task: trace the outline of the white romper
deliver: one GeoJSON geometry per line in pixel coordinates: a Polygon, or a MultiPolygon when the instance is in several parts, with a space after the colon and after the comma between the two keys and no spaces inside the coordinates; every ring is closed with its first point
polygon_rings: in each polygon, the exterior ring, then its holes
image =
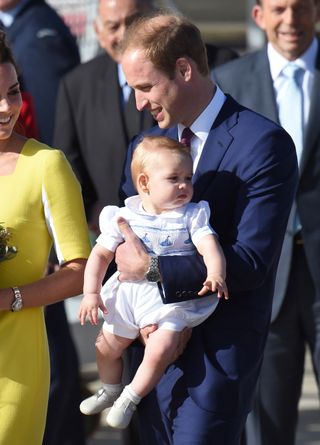
{"type": "MultiPolygon", "coordinates": [[[[149,214],[143,210],[140,197],[137,195],[126,199],[124,207],[108,206],[103,209],[100,215],[100,226],[101,234],[97,239],[97,243],[114,252],[119,244],[123,242],[123,237],[118,228],[117,221],[120,216],[126,219],[134,231],[144,244],[150,255],[192,255],[196,253],[195,243],[203,236],[215,233],[209,224],[210,210],[207,202],[191,203],[171,211],[165,212],[158,215],[149,214]]],[[[150,324],[157,324],[159,328],[180,331],[186,327],[193,327],[201,323],[212,314],[219,302],[215,294],[177,303],[163,304],[157,284],[145,280],[134,282],[119,282],[118,277],[119,273],[117,271],[103,286],[101,294],[108,311],[104,318],[103,329],[120,336],[133,339],[137,337],[141,328],[150,324]]]]}

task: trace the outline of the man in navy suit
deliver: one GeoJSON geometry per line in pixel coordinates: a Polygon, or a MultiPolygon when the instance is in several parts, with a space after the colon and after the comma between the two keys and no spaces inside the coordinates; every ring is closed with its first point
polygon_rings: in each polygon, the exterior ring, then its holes
{"type": "Polygon", "coordinates": [[[135,107],[134,96],[127,84],[120,63],[120,47],[126,27],[138,16],[152,11],[154,7],[152,0],[99,0],[97,14],[94,24],[96,34],[103,53],[74,69],[65,76],[60,83],[55,122],[54,140],[56,145],[63,150],[71,164],[81,184],[88,222],[92,231],[99,234],[98,217],[104,205],[119,204],[118,192],[122,170],[127,148],[132,137],[155,124],[152,118],[147,112],[139,113],[135,107]]]}
{"type": "MultiPolygon", "coordinates": [[[[319,41],[316,37],[316,26],[319,16],[319,0],[263,0],[257,1],[252,11],[255,22],[265,31],[268,42],[264,48],[225,65],[213,72],[214,78],[225,93],[229,93],[242,104],[281,124],[282,97],[285,93],[285,68],[292,63],[300,68],[302,73],[300,81],[304,98],[303,115],[304,144],[297,142],[300,176],[296,199],[298,222],[293,231],[290,223],[287,228],[279,264],[273,301],[271,325],[267,341],[262,369],[254,405],[254,409],[247,422],[247,444],[252,445],[293,445],[295,441],[295,432],[298,420],[298,407],[302,386],[306,345],[310,350],[317,381],[319,382],[320,320],[319,308],[320,296],[320,272],[319,263],[320,241],[320,213],[318,209],[320,198],[320,128],[319,124],[320,102],[320,56],[319,41]]],[[[292,105],[289,115],[292,122],[299,111],[298,100],[292,105]]]]}
{"type": "MultiPolygon", "coordinates": [[[[194,201],[208,200],[212,212],[211,223],[218,234],[227,260],[227,283],[230,294],[229,301],[221,301],[213,315],[201,325],[194,329],[183,353],[167,370],[156,389],[138,407],[142,444],[181,445],[238,444],[252,400],[261,365],[270,317],[275,275],[286,225],[297,182],[297,161],[293,143],[288,134],[276,124],[241,106],[230,97],[226,97],[210,79],[204,46],[198,29],[184,18],[169,14],[141,19],[129,28],[123,46],[123,67],[128,83],[135,91],[137,109],[147,109],[159,124],[148,134],[160,134],[180,139],[185,126],[192,130],[191,150],[194,161],[194,201]]],[[[152,262],[141,244],[124,221],[120,225],[127,241],[116,251],[116,259],[121,281],[148,278],[158,282],[166,303],[196,298],[205,276],[205,268],[201,257],[156,257],[152,262]]],[[[138,138],[130,146],[122,182],[122,195],[127,196],[135,193],[130,174],[130,160],[138,138]]],[[[151,335],[156,326],[144,328],[143,335],[151,335]]],[[[133,360],[137,359],[139,351],[133,351],[133,360]]]]}

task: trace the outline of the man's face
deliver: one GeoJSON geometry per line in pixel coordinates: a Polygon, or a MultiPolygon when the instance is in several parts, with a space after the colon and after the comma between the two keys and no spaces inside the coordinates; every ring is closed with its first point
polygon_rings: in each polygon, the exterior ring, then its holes
{"type": "Polygon", "coordinates": [[[157,122],[160,128],[167,128],[177,124],[179,122],[187,126],[192,122],[187,121],[186,114],[191,106],[186,102],[188,98],[186,82],[183,75],[177,67],[173,80],[171,79],[163,72],[156,68],[150,60],[146,56],[142,49],[128,49],[123,55],[122,62],[122,66],[129,86],[135,90],[136,106],[140,112],[145,109],[149,111],[157,122]]]}
{"type": "Polygon", "coordinates": [[[315,34],[315,26],[319,16],[319,11],[318,0],[261,0],[261,5],[254,6],[252,13],[254,19],[259,27],[266,32],[267,39],[278,52],[284,57],[289,60],[294,60],[304,53],[310,45],[315,34]]]}
{"type": "Polygon", "coordinates": [[[21,1],[22,0],[0,0],[0,10],[2,11],[6,11],[11,9],[17,6],[21,1]]]}
{"type": "Polygon", "coordinates": [[[121,56],[119,48],[124,36],[125,31],[129,24],[136,18],[138,14],[142,12],[137,0],[100,0],[98,10],[98,16],[95,22],[95,30],[100,44],[106,51],[116,62],[120,62],[120,56],[121,56]]]}

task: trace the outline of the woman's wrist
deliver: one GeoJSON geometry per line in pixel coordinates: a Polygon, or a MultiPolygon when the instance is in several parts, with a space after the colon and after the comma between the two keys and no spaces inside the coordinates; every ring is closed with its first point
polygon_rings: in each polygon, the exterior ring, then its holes
{"type": "Polygon", "coordinates": [[[14,294],[11,288],[0,289],[0,311],[11,311],[12,309],[12,304],[14,301],[14,294]]]}

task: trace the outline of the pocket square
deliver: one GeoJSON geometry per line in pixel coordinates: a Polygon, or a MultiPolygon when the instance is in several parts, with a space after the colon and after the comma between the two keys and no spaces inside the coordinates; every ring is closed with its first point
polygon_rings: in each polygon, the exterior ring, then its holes
{"type": "Polygon", "coordinates": [[[36,37],[40,39],[43,38],[48,37],[52,37],[58,35],[57,31],[55,29],[45,28],[40,30],[39,30],[36,35],[36,37]]]}

